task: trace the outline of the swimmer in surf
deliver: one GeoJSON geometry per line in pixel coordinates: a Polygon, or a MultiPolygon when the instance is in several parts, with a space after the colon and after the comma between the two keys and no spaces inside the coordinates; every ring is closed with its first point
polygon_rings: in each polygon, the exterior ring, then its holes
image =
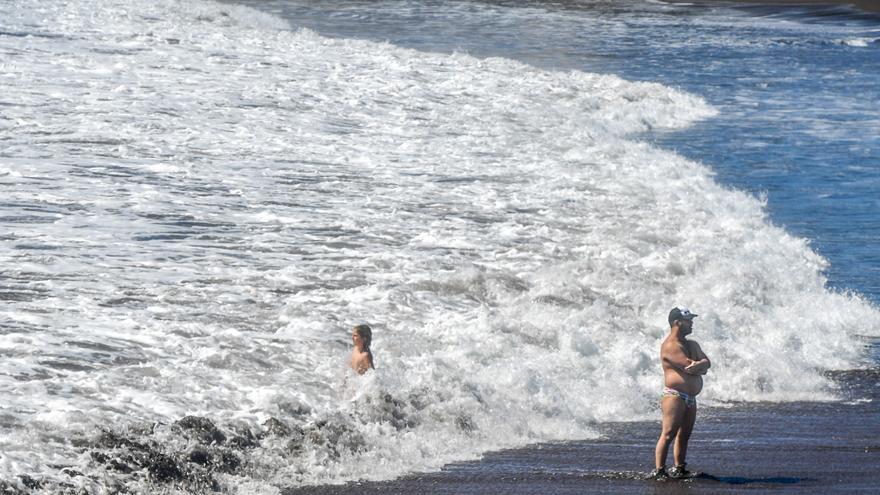
{"type": "Polygon", "coordinates": [[[350,359],[349,366],[359,374],[364,374],[369,370],[375,368],[373,360],[373,356],[370,348],[372,337],[372,331],[368,324],[360,324],[352,328],[352,342],[354,347],[350,359]]]}
{"type": "Polygon", "coordinates": [[[692,333],[693,318],[697,316],[685,308],[674,307],[670,312],[668,318],[671,331],[661,345],[660,355],[664,374],[664,387],[661,400],[662,418],[662,429],[655,451],[655,469],[649,477],[655,479],[687,477],[690,473],[686,470],[686,457],[688,442],[695,423],[697,411],[696,396],[701,392],[703,385],[702,375],[706,374],[711,365],[710,361],[697,342],[685,338],[692,333]],[[665,466],[669,445],[674,441],[673,455],[675,464],[667,473],[665,466]]]}

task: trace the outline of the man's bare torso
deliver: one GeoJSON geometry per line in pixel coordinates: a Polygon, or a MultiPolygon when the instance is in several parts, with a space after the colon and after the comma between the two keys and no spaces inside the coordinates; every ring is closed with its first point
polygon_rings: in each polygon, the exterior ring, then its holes
{"type": "Polygon", "coordinates": [[[703,378],[698,374],[691,374],[673,365],[666,359],[669,355],[681,352],[691,361],[695,361],[700,359],[701,350],[696,342],[685,340],[684,345],[676,339],[668,338],[663,343],[661,347],[661,360],[664,372],[664,378],[665,386],[684,393],[695,396],[701,392],[703,385],[703,378]]]}

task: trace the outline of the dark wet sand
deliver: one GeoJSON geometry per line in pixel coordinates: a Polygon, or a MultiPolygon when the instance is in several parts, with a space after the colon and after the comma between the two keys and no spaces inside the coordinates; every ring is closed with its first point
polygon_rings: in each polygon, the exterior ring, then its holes
{"type": "Polygon", "coordinates": [[[282,491],[286,495],[388,494],[427,495],[435,494],[478,495],[514,494],[654,494],[658,495],[748,493],[801,494],[880,494],[880,370],[842,373],[839,377],[849,397],[862,399],[845,403],[760,403],[702,410],[690,444],[689,468],[715,475],[719,480],[703,480],[655,482],[641,479],[652,467],[653,450],[660,422],[607,424],[601,427],[604,438],[600,440],[547,444],[486,454],[482,460],[449,465],[439,472],[410,476],[392,481],[352,483],[346,485],[292,488],[282,491]]]}

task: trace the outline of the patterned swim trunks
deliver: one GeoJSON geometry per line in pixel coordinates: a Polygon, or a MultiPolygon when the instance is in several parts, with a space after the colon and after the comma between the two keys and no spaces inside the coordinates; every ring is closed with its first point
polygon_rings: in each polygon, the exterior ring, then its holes
{"type": "Polygon", "coordinates": [[[696,397],[686,393],[667,387],[665,387],[662,393],[662,397],[666,397],[669,396],[681,398],[685,403],[688,408],[696,406],[696,397]]]}

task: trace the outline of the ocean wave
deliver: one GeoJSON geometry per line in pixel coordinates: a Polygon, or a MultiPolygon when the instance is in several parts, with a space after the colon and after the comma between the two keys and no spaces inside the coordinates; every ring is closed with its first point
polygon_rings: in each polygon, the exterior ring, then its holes
{"type": "Polygon", "coordinates": [[[835,41],[838,44],[855,47],[868,47],[872,45],[876,45],[880,44],[880,39],[871,37],[856,37],[858,38],[839,39],[835,41]]]}

